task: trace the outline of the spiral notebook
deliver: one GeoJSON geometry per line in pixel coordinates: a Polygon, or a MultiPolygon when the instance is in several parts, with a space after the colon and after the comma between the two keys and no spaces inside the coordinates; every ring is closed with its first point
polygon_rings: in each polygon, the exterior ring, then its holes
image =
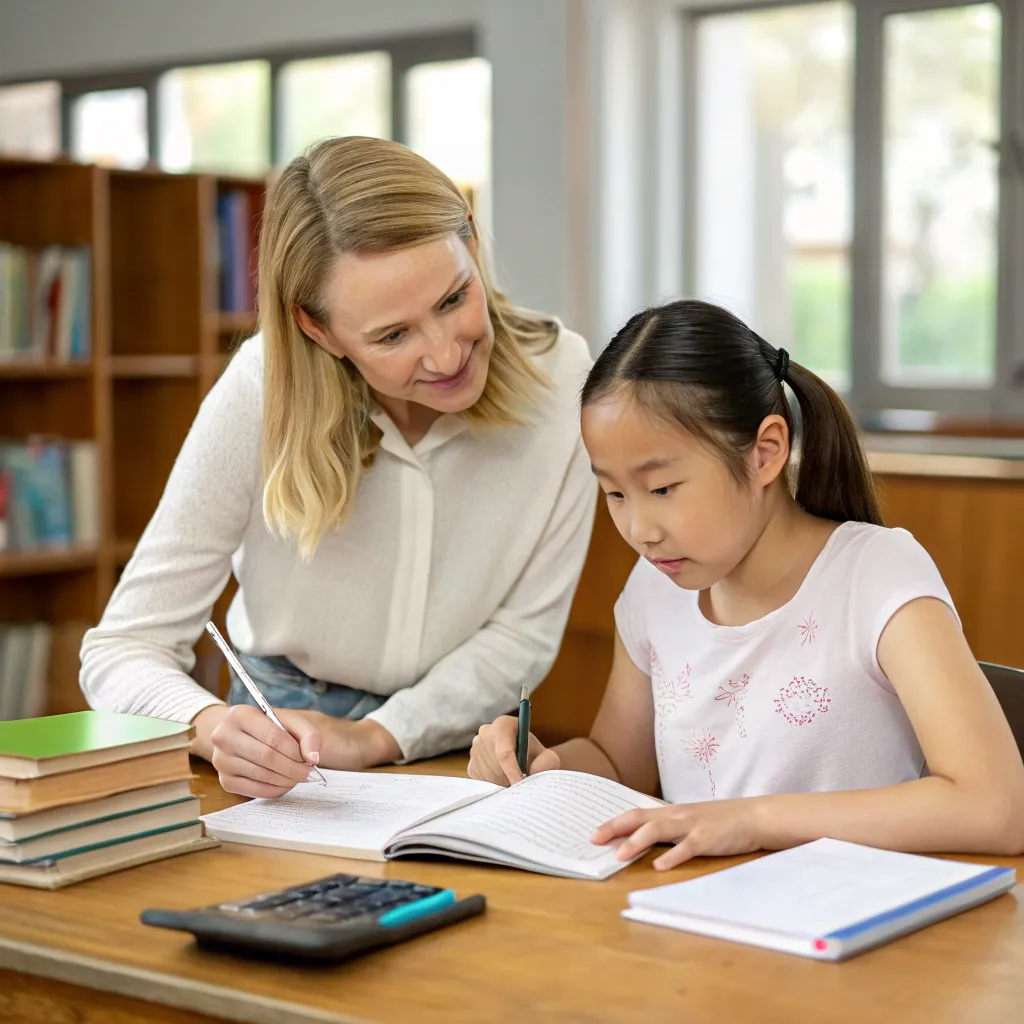
{"type": "Polygon", "coordinates": [[[824,960],[842,960],[1001,895],[1016,885],[1015,870],[894,852],[831,839],[823,839],[684,882],[630,893],[624,918],[824,960]]]}

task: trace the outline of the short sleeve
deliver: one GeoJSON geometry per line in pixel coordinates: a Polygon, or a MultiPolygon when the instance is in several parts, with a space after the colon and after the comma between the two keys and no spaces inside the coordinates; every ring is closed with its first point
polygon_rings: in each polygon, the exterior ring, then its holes
{"type": "Polygon", "coordinates": [[[630,658],[644,674],[651,675],[648,613],[649,578],[647,574],[651,567],[641,557],[632,571],[624,588],[614,606],[614,615],[617,631],[630,658]]]}
{"type": "Polygon", "coordinates": [[[906,529],[881,529],[871,536],[857,561],[856,584],[852,609],[857,634],[874,671],[884,676],[877,658],[878,643],[885,628],[894,615],[907,604],[919,598],[934,598],[949,606],[959,625],[960,620],[952,599],[932,558],[919,542],[906,529]]]}

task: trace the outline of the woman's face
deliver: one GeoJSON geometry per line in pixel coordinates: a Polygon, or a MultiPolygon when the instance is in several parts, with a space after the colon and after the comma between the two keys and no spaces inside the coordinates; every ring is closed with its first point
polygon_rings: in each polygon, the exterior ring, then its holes
{"type": "Polygon", "coordinates": [[[413,402],[441,413],[459,413],[471,407],[483,393],[494,336],[482,282],[472,253],[458,236],[454,235],[398,251],[369,255],[347,255],[339,258],[325,282],[324,305],[329,317],[326,327],[317,325],[300,310],[297,314],[301,329],[335,357],[349,359],[379,398],[413,402]]]}

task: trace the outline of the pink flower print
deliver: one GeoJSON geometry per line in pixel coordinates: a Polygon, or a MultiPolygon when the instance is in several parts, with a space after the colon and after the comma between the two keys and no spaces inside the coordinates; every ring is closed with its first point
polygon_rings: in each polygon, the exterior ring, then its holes
{"type": "Polygon", "coordinates": [[[831,700],[828,687],[818,685],[812,680],[801,676],[793,678],[791,682],[780,689],[778,698],[774,700],[777,713],[781,713],[791,725],[808,725],[819,713],[827,713],[831,700]]]}
{"type": "Polygon", "coordinates": [[[650,660],[652,681],[656,700],[662,697],[673,699],[692,698],[689,680],[691,671],[691,667],[688,662],[681,673],[671,683],[668,679],[656,650],[652,649],[650,660]]]}
{"type": "Polygon", "coordinates": [[[710,763],[717,755],[719,745],[717,740],[706,728],[693,728],[687,734],[687,746],[691,755],[698,761],[707,772],[711,790],[712,799],[716,797],[715,783],[711,772],[710,763]]]}
{"type": "Polygon", "coordinates": [[[723,700],[734,710],[740,737],[746,738],[744,711],[745,713],[745,701],[750,681],[749,675],[744,673],[739,681],[729,679],[726,685],[719,688],[719,693],[715,696],[716,701],[723,700]]]}
{"type": "Polygon", "coordinates": [[[802,639],[801,646],[813,644],[816,638],[816,633],[819,626],[813,617],[812,611],[798,626],[802,639]]]}

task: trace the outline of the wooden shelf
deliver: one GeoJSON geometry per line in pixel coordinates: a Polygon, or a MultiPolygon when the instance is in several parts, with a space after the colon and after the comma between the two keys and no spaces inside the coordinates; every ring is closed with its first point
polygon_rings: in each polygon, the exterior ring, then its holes
{"type": "Polygon", "coordinates": [[[96,565],[98,556],[96,549],[70,548],[20,551],[0,553],[0,578],[10,578],[59,573],[91,568],[96,565]]]}
{"type": "Polygon", "coordinates": [[[111,357],[111,375],[118,378],[187,378],[197,376],[199,371],[199,358],[194,355],[119,355],[111,357]]]}
{"type": "Polygon", "coordinates": [[[222,335],[255,331],[257,319],[255,312],[234,312],[222,311],[217,314],[218,333],[222,335]]]}
{"type": "Polygon", "coordinates": [[[92,363],[88,361],[74,362],[57,362],[49,360],[12,360],[10,361],[0,361],[0,380],[22,380],[88,378],[93,372],[92,363]]]}

